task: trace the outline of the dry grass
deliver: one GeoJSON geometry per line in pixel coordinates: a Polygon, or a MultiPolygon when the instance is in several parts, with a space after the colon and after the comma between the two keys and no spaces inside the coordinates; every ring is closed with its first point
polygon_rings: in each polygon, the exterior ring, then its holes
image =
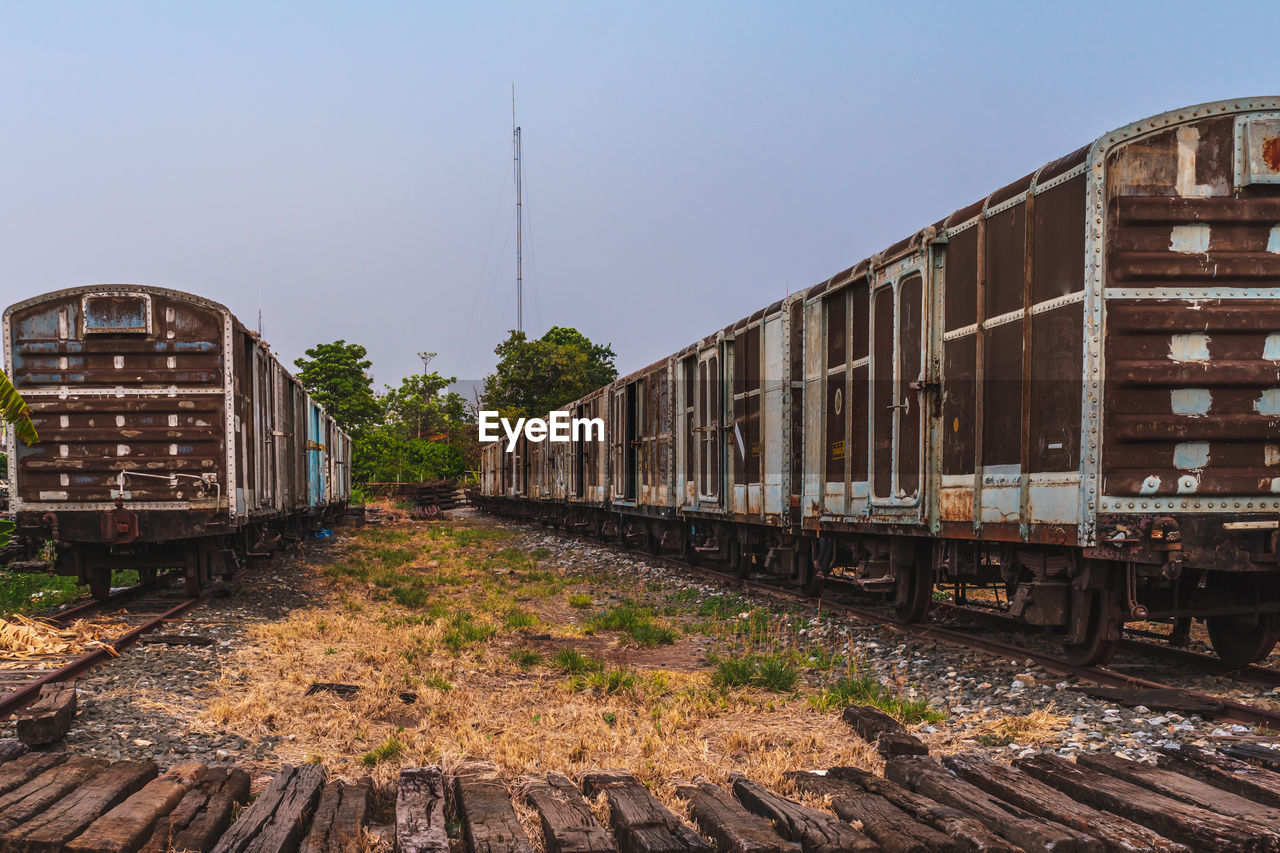
{"type": "Polygon", "coordinates": [[[1052,704],[1024,715],[983,718],[976,716],[958,719],[956,723],[968,723],[969,725],[959,725],[926,738],[933,751],[943,753],[972,750],[976,745],[986,747],[1004,747],[1016,744],[1021,747],[1052,745],[1057,743],[1063,731],[1071,725],[1071,718],[1055,712],[1054,705],[1052,704]]]}
{"type": "Polygon", "coordinates": [[[554,770],[571,775],[590,768],[625,768],[651,784],[660,798],[674,805],[673,779],[703,775],[722,784],[734,771],[779,788],[785,771],[848,764],[874,768],[879,762],[873,751],[832,714],[813,709],[801,691],[785,696],[756,689],[713,689],[710,666],[691,650],[697,636],[657,649],[640,648],[627,634],[604,630],[585,636],[580,624],[603,609],[569,607],[569,593],[608,595],[607,581],[567,576],[532,553],[509,547],[501,532],[474,524],[448,522],[369,529],[360,533],[333,565],[313,567],[316,599],[330,602],[248,630],[250,641],[229,657],[203,717],[209,727],[284,737],[277,751],[286,761],[321,760],[341,775],[369,772],[381,783],[389,782],[401,765],[435,763],[449,768],[471,760],[488,760],[510,786],[526,775],[554,770]],[[601,669],[569,674],[552,664],[557,651],[573,647],[602,662],[601,669]],[[316,681],[358,684],[362,691],[347,699],[324,693],[303,697],[306,686],[316,681]],[[510,618],[514,608],[536,617],[536,625],[510,618]],[[406,690],[418,694],[411,705],[399,697],[406,690]],[[529,639],[535,631],[551,639],[529,639]]]}
{"type": "Polygon", "coordinates": [[[129,630],[129,626],[118,622],[77,620],[66,626],[60,626],[47,620],[34,619],[18,614],[13,614],[7,619],[0,619],[0,651],[10,658],[20,660],[30,660],[41,656],[79,654],[97,647],[110,647],[110,641],[129,630]]]}

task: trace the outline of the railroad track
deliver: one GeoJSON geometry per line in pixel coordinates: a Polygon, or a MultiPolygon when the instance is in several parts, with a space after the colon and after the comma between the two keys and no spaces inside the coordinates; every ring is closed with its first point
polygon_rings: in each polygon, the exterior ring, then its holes
{"type": "MultiPolygon", "coordinates": [[[[1254,664],[1239,668],[1232,668],[1226,665],[1216,656],[1145,640],[1139,637],[1160,638],[1155,632],[1135,631],[1121,640],[1118,650],[1121,654],[1140,656],[1171,667],[1192,667],[1199,673],[1269,687],[1280,687],[1280,670],[1254,664]]],[[[1030,626],[991,610],[944,603],[935,605],[935,610],[979,618],[986,623],[1015,634],[1027,634],[1030,626]]]]}
{"type": "Polygon", "coordinates": [[[169,583],[172,578],[167,576],[153,582],[117,592],[104,601],[91,601],[42,618],[57,625],[67,625],[77,619],[124,605],[128,608],[111,614],[113,619],[130,627],[127,631],[108,642],[78,654],[60,654],[0,657],[0,721],[35,701],[46,684],[72,680],[93,668],[118,656],[146,634],[172,621],[201,601],[203,597],[189,597],[169,583]]]}
{"type": "MultiPolygon", "coordinates": [[[[740,578],[733,574],[710,567],[694,565],[675,556],[625,548],[613,542],[587,539],[630,556],[661,562],[720,582],[730,587],[785,601],[809,604],[877,625],[903,635],[922,638],[989,653],[997,657],[1012,659],[1030,659],[1048,672],[1106,687],[1158,691],[1166,698],[1182,700],[1191,713],[1207,713],[1222,720],[1280,730],[1280,711],[1255,706],[1218,696],[1129,674],[1106,666],[1081,666],[1057,655],[983,635],[977,635],[932,623],[901,623],[889,615],[874,608],[821,597],[815,598],[778,584],[740,578]]],[[[1240,679],[1280,685],[1280,672],[1256,666],[1230,671],[1209,656],[1127,639],[1122,648],[1185,663],[1189,662],[1240,679]]],[[[965,615],[1000,616],[964,609],[965,615]]]]}

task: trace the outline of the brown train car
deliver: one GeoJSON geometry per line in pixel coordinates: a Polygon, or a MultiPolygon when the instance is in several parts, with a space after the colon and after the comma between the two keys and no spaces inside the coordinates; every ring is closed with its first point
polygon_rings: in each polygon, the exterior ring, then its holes
{"type": "Polygon", "coordinates": [[[266,346],[222,305],[188,293],[141,285],[95,285],[48,293],[13,305],[3,314],[4,368],[29,404],[42,441],[28,448],[11,435],[8,445],[13,511],[20,536],[31,543],[57,543],[56,571],[77,576],[99,596],[107,594],[112,569],[138,569],[145,577],[165,568],[184,568],[190,590],[231,569],[238,558],[276,546],[284,535],[297,535],[346,503],[350,496],[350,440],[279,363],[266,346]]]}
{"type": "Polygon", "coordinates": [[[904,621],[924,617],[938,582],[951,586],[962,603],[972,590],[998,588],[1010,615],[1060,632],[1070,655],[1094,663],[1112,655],[1125,621],[1168,621],[1175,642],[1200,618],[1223,661],[1237,666],[1267,655],[1280,637],[1280,179],[1280,97],[1217,102],[1169,112],[1111,132],[816,285],[667,358],[666,422],[676,428],[668,489],[632,492],[630,450],[649,438],[627,415],[634,375],[603,390],[625,407],[609,423],[611,501],[600,509],[603,531],[750,572],[788,575],[811,589],[830,578],[888,596],[904,621]]]}

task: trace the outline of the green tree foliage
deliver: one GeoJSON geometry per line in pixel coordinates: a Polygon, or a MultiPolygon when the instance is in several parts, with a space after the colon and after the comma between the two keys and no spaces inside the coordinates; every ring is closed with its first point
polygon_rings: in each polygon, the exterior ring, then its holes
{"type": "Polygon", "coordinates": [[[460,476],[478,456],[474,422],[461,395],[446,390],[457,380],[434,373],[406,376],[397,388],[388,387],[381,400],[386,416],[383,422],[372,429],[356,443],[353,464],[354,477],[360,482],[413,482],[460,476]]]}
{"type": "Polygon", "coordinates": [[[457,447],[442,441],[436,441],[404,435],[394,425],[382,424],[366,430],[353,446],[353,478],[357,483],[380,482],[416,482],[459,477],[468,469],[468,461],[457,447]]]}
{"type": "Polygon", "coordinates": [[[609,345],[596,345],[576,329],[555,326],[539,339],[530,341],[523,333],[512,331],[509,337],[494,349],[500,360],[494,373],[485,379],[483,408],[498,411],[504,417],[544,417],[548,412],[572,401],[616,379],[615,354],[609,345]]]}
{"type": "Polygon", "coordinates": [[[298,377],[308,392],[353,439],[358,439],[362,432],[383,421],[383,408],[373,389],[373,381],[368,371],[372,364],[367,358],[366,347],[339,340],[330,344],[321,344],[306,351],[306,358],[296,358],[295,364],[299,370],[298,377]]]}

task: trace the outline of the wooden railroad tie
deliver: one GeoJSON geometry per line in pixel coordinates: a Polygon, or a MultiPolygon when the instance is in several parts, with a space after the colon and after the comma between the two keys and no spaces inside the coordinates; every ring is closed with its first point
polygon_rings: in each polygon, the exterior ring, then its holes
{"type": "Polygon", "coordinates": [[[690,829],[662,804],[629,772],[609,770],[594,770],[583,774],[581,781],[585,794],[593,797],[603,793],[610,807],[610,824],[621,853],[677,853],[682,850],[697,853],[712,853],[713,847],[690,829]]]}
{"type": "Polygon", "coordinates": [[[488,764],[472,764],[463,766],[453,775],[452,796],[453,809],[462,822],[463,835],[468,850],[474,853],[532,853],[532,848],[515,811],[506,787],[497,776],[496,768],[488,764]]]}
{"type": "Polygon", "coordinates": [[[61,741],[69,730],[76,714],[76,689],[73,683],[59,682],[42,685],[36,702],[15,714],[17,738],[29,746],[41,746],[61,741]]]}
{"type": "Polygon", "coordinates": [[[1015,760],[1015,766],[1052,787],[1085,804],[1121,815],[1197,850],[1234,851],[1259,851],[1280,849],[1280,839],[1270,830],[1227,815],[1220,815],[1205,807],[1183,803],[1142,787],[1054,756],[1040,755],[1015,760]]]}
{"type": "Polygon", "coordinates": [[[690,782],[679,781],[676,785],[676,793],[688,802],[691,816],[703,833],[715,842],[718,853],[801,853],[801,844],[781,838],[769,820],[748,810],[727,792],[704,778],[700,777],[690,782]]]}
{"type": "Polygon", "coordinates": [[[964,853],[970,849],[961,839],[951,837],[918,820],[880,795],[869,793],[857,785],[825,775],[796,772],[787,775],[798,791],[829,797],[832,810],[843,820],[861,823],[864,832],[886,851],[918,851],[930,853],[964,853]]]}
{"type": "Polygon", "coordinates": [[[908,732],[898,720],[874,707],[862,705],[850,705],[841,712],[842,720],[847,724],[864,740],[874,745],[879,753],[886,758],[896,755],[928,755],[928,747],[917,738],[908,732]]]}
{"type": "Polygon", "coordinates": [[[445,814],[444,775],[438,766],[402,769],[398,780],[395,811],[395,845],[398,853],[448,853],[449,847],[445,814]]]}
{"type": "Polygon", "coordinates": [[[981,755],[952,755],[943,759],[943,763],[964,780],[993,796],[1047,819],[1086,832],[1102,841],[1109,850],[1134,850],[1167,851],[1171,853],[1191,853],[1186,846],[1163,836],[1145,826],[1114,814],[1096,809],[1072,799],[1062,792],[1009,765],[999,763],[981,755]]]}
{"type": "Polygon", "coordinates": [[[213,849],[213,853],[294,853],[303,838],[304,827],[314,811],[326,780],[327,772],[323,766],[307,764],[297,767],[287,766],[277,774],[249,808],[245,810],[213,849]]]}
{"type": "Polygon", "coordinates": [[[617,849],[607,829],[598,822],[590,807],[571,780],[559,773],[550,773],[544,778],[525,779],[524,793],[527,804],[538,812],[548,853],[616,853],[617,849]]]}

